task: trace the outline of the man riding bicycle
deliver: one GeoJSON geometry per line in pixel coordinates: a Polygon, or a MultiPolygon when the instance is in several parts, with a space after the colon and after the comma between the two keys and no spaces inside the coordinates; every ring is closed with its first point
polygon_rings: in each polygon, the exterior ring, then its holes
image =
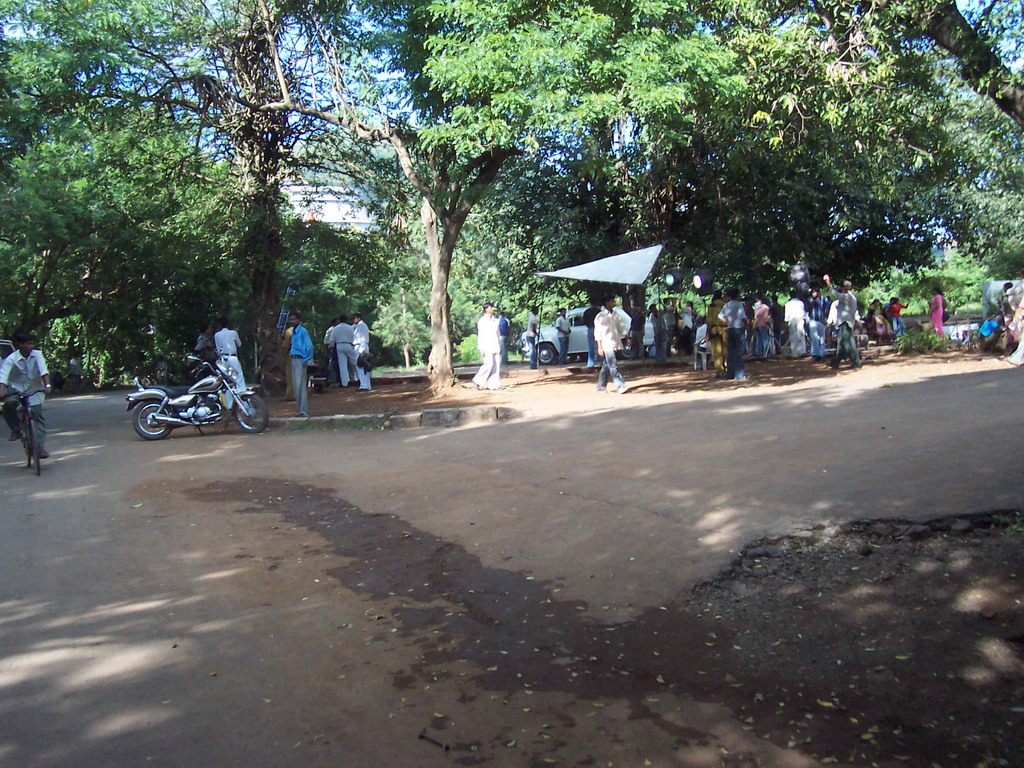
{"type": "Polygon", "coordinates": [[[0,399],[4,399],[3,414],[8,425],[12,431],[8,441],[14,442],[21,439],[20,423],[18,410],[19,403],[16,397],[7,398],[9,387],[14,393],[35,392],[29,399],[30,413],[36,424],[36,432],[40,458],[49,458],[45,445],[46,431],[42,405],[46,394],[51,392],[50,377],[44,357],[35,347],[35,339],[27,334],[19,333],[14,335],[13,340],[18,349],[5,358],[0,366],[0,399]]]}

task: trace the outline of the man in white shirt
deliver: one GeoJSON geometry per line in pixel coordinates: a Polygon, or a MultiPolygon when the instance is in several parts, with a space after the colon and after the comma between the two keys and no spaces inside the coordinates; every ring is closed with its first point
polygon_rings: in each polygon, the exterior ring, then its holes
{"type": "Polygon", "coordinates": [[[347,315],[340,315],[338,324],[334,327],[331,337],[337,352],[340,386],[344,388],[348,386],[350,381],[350,366],[355,367],[357,356],[354,346],[354,334],[353,327],[349,324],[347,315]]]}
{"type": "Polygon", "coordinates": [[[798,296],[795,290],[784,308],[784,319],[788,327],[789,335],[789,355],[794,358],[805,356],[806,352],[805,330],[804,329],[806,312],[804,302],[798,296]]]}
{"type": "Polygon", "coordinates": [[[500,386],[500,358],[501,352],[499,326],[499,318],[494,315],[494,305],[489,302],[482,305],[484,314],[479,318],[477,325],[477,340],[478,348],[482,357],[482,365],[473,378],[473,384],[478,389],[498,390],[500,386]]]}
{"type": "Polygon", "coordinates": [[[371,387],[369,354],[370,332],[367,324],[363,321],[361,313],[356,312],[353,316],[353,344],[357,356],[356,369],[359,384],[358,391],[370,391],[371,387]]]}
{"type": "Polygon", "coordinates": [[[719,319],[726,323],[727,331],[727,379],[742,380],[746,379],[744,364],[745,333],[749,323],[744,306],[739,300],[740,291],[735,288],[730,288],[726,293],[729,299],[719,314],[719,319]]]}
{"type": "Polygon", "coordinates": [[[615,297],[607,294],[602,301],[603,307],[595,318],[595,338],[598,353],[602,358],[602,364],[598,375],[597,388],[599,392],[607,391],[608,381],[614,381],[618,394],[626,393],[628,387],[617,367],[615,351],[623,349],[622,339],[628,339],[628,332],[623,322],[615,312],[615,297]]]}
{"type": "Polygon", "coordinates": [[[566,309],[558,309],[558,314],[555,321],[555,327],[558,335],[559,347],[559,364],[565,365],[567,362],[569,342],[571,331],[570,323],[566,317],[566,309]]]}
{"type": "Polygon", "coordinates": [[[242,388],[246,386],[241,364],[238,355],[241,345],[240,337],[236,331],[231,328],[230,320],[226,316],[222,316],[218,321],[220,328],[214,336],[214,343],[220,358],[219,365],[227,371],[235,381],[238,387],[242,388]]]}
{"type": "Polygon", "coordinates": [[[19,333],[14,335],[13,340],[17,348],[0,363],[0,399],[4,400],[3,415],[11,430],[10,441],[15,442],[21,439],[19,408],[19,403],[16,398],[6,399],[10,389],[14,393],[36,392],[29,398],[29,410],[35,423],[40,458],[50,458],[45,448],[46,428],[42,405],[46,394],[51,392],[50,377],[44,357],[35,347],[35,339],[27,334],[19,333]]]}

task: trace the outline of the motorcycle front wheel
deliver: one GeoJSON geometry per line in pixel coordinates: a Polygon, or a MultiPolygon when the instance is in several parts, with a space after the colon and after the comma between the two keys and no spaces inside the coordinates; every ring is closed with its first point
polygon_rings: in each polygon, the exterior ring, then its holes
{"type": "Polygon", "coordinates": [[[263,399],[257,395],[244,395],[239,397],[234,409],[235,418],[243,431],[251,433],[258,433],[266,429],[269,422],[269,410],[263,399]]]}
{"type": "Polygon", "coordinates": [[[153,417],[160,411],[161,405],[156,402],[148,402],[136,407],[133,417],[133,426],[139,436],[147,440],[159,440],[165,438],[173,429],[168,425],[155,421],[153,417]]]}

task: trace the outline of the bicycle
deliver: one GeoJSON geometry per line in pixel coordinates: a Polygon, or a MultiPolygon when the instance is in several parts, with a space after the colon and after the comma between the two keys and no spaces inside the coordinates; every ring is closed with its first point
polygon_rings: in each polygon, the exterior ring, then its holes
{"type": "Polygon", "coordinates": [[[40,455],[41,449],[37,438],[35,421],[32,417],[29,403],[29,399],[35,394],[44,390],[34,390],[26,393],[16,392],[9,393],[8,397],[18,399],[19,406],[21,441],[26,454],[27,462],[26,466],[31,469],[34,465],[36,475],[39,476],[41,472],[41,459],[40,455]]]}

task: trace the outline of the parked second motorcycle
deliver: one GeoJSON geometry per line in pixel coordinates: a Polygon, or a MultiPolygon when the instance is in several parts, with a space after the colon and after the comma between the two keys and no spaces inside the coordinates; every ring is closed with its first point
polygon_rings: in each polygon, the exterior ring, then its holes
{"type": "Polygon", "coordinates": [[[269,423],[269,412],[265,401],[251,389],[239,387],[231,376],[216,363],[202,361],[190,355],[189,360],[198,364],[203,376],[189,387],[173,387],[143,383],[136,379],[137,390],[126,396],[129,411],[134,409],[133,426],[139,436],[147,440],[159,440],[165,438],[174,428],[190,426],[200,429],[217,423],[233,415],[242,430],[252,433],[262,432],[269,423]]]}

